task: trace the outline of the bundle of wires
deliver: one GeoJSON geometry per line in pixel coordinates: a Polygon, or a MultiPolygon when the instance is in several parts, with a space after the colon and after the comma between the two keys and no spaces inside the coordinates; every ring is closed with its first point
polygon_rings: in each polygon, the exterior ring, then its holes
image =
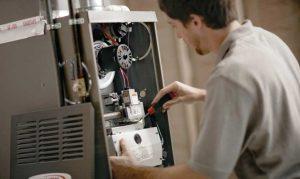
{"type": "Polygon", "coordinates": [[[102,32],[105,38],[111,41],[111,45],[119,45],[119,44],[116,39],[115,39],[108,33],[106,29],[107,27],[107,25],[106,24],[102,24],[101,29],[102,32]]]}
{"type": "Polygon", "coordinates": [[[120,69],[120,70],[123,81],[124,88],[130,88],[130,85],[128,77],[126,72],[121,68],[120,69]]]}
{"type": "MultiPolygon", "coordinates": [[[[130,85],[128,77],[126,71],[120,67],[120,71],[123,82],[123,87],[124,89],[129,88],[130,88],[130,85]]],[[[110,34],[105,31],[105,27],[102,27],[102,32],[105,38],[111,41],[111,45],[117,45],[115,46],[119,45],[119,44],[116,39],[113,38],[110,34]]]]}

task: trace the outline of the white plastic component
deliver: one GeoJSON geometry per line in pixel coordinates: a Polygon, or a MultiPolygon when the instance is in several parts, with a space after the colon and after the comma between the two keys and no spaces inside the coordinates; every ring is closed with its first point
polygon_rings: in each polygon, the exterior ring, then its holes
{"type": "MultiPolygon", "coordinates": [[[[115,73],[116,72],[112,71],[106,74],[104,78],[99,79],[99,83],[100,89],[104,89],[108,87],[113,81],[115,74],[115,73]]],[[[100,41],[95,41],[93,44],[93,45],[95,52],[95,57],[97,57],[100,50],[105,47],[108,47],[108,44],[104,43],[106,42],[100,41]]]]}
{"type": "Polygon", "coordinates": [[[128,151],[132,156],[135,161],[136,166],[137,165],[144,166],[158,166],[162,164],[162,145],[158,131],[156,127],[151,127],[153,128],[149,128],[136,131],[127,132],[119,134],[112,135],[112,138],[117,155],[120,155],[120,148],[119,144],[120,138],[124,140],[128,151]]]}
{"type": "Polygon", "coordinates": [[[72,179],[72,178],[69,174],[65,173],[44,173],[46,174],[42,174],[29,177],[29,179],[72,179]]]}
{"type": "Polygon", "coordinates": [[[127,6],[121,5],[107,5],[109,6],[105,6],[104,10],[107,11],[130,11],[130,10],[127,6]]]}
{"type": "Polygon", "coordinates": [[[95,41],[93,44],[93,45],[95,52],[95,57],[97,57],[99,52],[101,49],[110,46],[108,44],[104,42],[99,40],[100,41],[95,41]]]}
{"type": "Polygon", "coordinates": [[[130,89],[122,91],[123,104],[124,103],[126,105],[136,105],[140,103],[140,101],[139,101],[137,92],[133,89],[130,89]]]}
{"type": "Polygon", "coordinates": [[[99,79],[99,85],[100,89],[104,89],[108,87],[113,81],[115,75],[115,71],[110,71],[112,72],[108,72],[105,76],[104,78],[99,79]]]}
{"type": "Polygon", "coordinates": [[[112,133],[113,135],[122,133],[127,132],[135,131],[140,130],[142,130],[143,129],[145,124],[144,121],[145,120],[140,120],[142,121],[133,124],[121,126],[111,128],[112,133]]]}
{"type": "Polygon", "coordinates": [[[131,105],[125,108],[125,113],[128,120],[133,122],[142,119],[145,114],[144,107],[142,102],[138,103],[140,104],[131,105]]]}

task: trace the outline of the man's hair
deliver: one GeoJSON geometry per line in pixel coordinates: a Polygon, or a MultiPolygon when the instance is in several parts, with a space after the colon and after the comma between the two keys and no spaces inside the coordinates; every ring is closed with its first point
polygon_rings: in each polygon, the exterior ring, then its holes
{"type": "Polygon", "coordinates": [[[234,0],[159,0],[159,5],[162,10],[171,18],[179,20],[185,25],[188,23],[191,18],[190,15],[193,14],[201,16],[203,20],[207,27],[214,29],[220,29],[225,27],[232,21],[237,19],[237,14],[235,6],[234,0]]]}

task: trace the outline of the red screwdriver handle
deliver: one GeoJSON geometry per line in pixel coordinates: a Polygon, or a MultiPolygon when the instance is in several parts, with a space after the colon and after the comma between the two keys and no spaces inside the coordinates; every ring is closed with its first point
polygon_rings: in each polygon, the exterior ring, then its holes
{"type": "Polygon", "coordinates": [[[174,92],[169,92],[171,93],[167,93],[170,95],[171,99],[173,99],[177,97],[177,94],[174,92]]]}
{"type": "Polygon", "coordinates": [[[165,94],[158,102],[154,104],[149,108],[148,107],[147,113],[148,111],[149,115],[152,115],[160,108],[168,101],[173,99],[177,97],[177,94],[175,92],[172,92],[165,94]]]}

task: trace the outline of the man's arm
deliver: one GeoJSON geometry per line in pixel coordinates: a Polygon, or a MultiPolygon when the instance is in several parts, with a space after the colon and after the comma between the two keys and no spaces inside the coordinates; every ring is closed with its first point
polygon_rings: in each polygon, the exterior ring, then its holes
{"type": "Polygon", "coordinates": [[[189,102],[204,101],[206,96],[206,90],[202,89],[195,88],[191,86],[187,85],[177,81],[174,82],[161,89],[155,97],[152,102],[152,104],[157,103],[161,97],[162,97],[166,94],[171,92],[176,93],[177,97],[173,99],[166,102],[163,106],[164,109],[168,109],[172,106],[178,103],[185,102],[189,102]]]}
{"type": "Polygon", "coordinates": [[[185,178],[190,179],[203,179],[208,178],[192,170],[189,166],[185,164],[171,167],[163,168],[159,168],[141,167],[126,165],[120,164],[116,162],[111,161],[113,176],[113,178],[118,179],[171,179],[181,179],[185,178]]]}
{"type": "Polygon", "coordinates": [[[112,156],[110,157],[110,161],[112,169],[113,177],[115,179],[129,179],[127,178],[134,179],[178,179],[186,178],[190,179],[202,179],[207,178],[192,170],[187,164],[170,167],[164,168],[155,168],[135,166],[135,162],[133,158],[127,149],[127,147],[124,140],[120,139],[120,146],[121,156],[112,156]]]}

